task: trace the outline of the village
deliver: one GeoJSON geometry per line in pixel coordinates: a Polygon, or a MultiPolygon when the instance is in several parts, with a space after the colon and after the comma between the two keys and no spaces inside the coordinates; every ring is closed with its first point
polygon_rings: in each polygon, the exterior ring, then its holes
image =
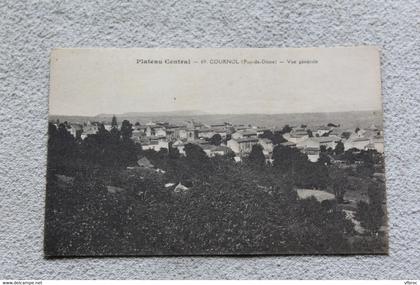
{"type": "MultiPolygon", "coordinates": [[[[383,130],[374,125],[365,128],[343,129],[338,125],[331,123],[321,126],[309,127],[305,125],[295,126],[285,126],[281,128],[267,128],[263,126],[245,125],[235,125],[228,122],[208,125],[194,120],[189,120],[182,124],[172,124],[160,121],[152,121],[144,124],[136,123],[132,126],[132,133],[131,138],[136,144],[140,144],[143,150],[150,150],[159,151],[163,149],[176,148],[181,155],[185,155],[184,146],[189,143],[199,145],[210,158],[219,155],[232,155],[236,162],[240,162],[250,154],[253,146],[259,144],[262,148],[267,164],[272,163],[272,155],[274,147],[278,144],[283,146],[297,149],[306,155],[311,162],[318,162],[322,150],[335,149],[338,144],[342,144],[344,152],[351,149],[355,151],[368,150],[374,150],[382,154],[384,150],[384,143],[383,130]]],[[[96,134],[102,124],[108,132],[114,127],[111,122],[88,122],[79,123],[66,123],[69,132],[74,138],[84,140],[90,135],[96,134]]],[[[332,160],[338,164],[342,161],[332,160]]]]}
{"type": "MultiPolygon", "coordinates": [[[[297,175],[294,188],[298,198],[303,200],[312,197],[319,202],[328,201],[339,201],[339,207],[345,214],[347,219],[352,221],[356,232],[363,234],[365,230],[355,217],[359,202],[370,202],[368,180],[378,185],[383,185],[384,181],[383,164],[371,165],[368,174],[359,171],[367,166],[363,159],[357,159],[358,155],[362,157],[368,153],[381,157],[384,150],[383,130],[374,125],[364,128],[347,129],[333,123],[314,127],[305,125],[268,128],[249,124],[234,124],[227,122],[216,124],[207,124],[191,119],[181,124],[176,124],[163,121],[152,121],[142,124],[138,122],[132,124],[126,119],[119,125],[115,116],[111,122],[50,122],[57,127],[64,126],[76,142],[82,143],[103,131],[122,133],[122,128],[126,132],[128,126],[131,141],[142,150],[143,155],[137,158],[136,166],[126,166],[120,177],[138,177],[144,184],[147,177],[160,183],[159,187],[177,193],[187,193],[194,186],[203,182],[193,182],[189,179],[179,179],[172,175],[166,175],[167,170],[157,164],[153,159],[157,154],[175,150],[179,157],[186,157],[190,145],[199,146],[208,158],[226,157],[241,165],[247,163],[255,146],[259,146],[267,166],[275,165],[274,150],[279,147],[296,153],[300,153],[306,162],[316,167],[307,169],[313,180],[305,182],[301,179],[306,176],[303,169],[297,175]],[[339,187],[335,185],[331,186],[324,180],[326,172],[316,172],[327,165],[332,165],[334,169],[349,170],[345,183],[339,187]]],[[[116,182],[105,178],[106,191],[112,195],[124,193],[131,187],[141,197],[146,195],[147,189],[139,190],[129,183],[116,182]]],[[[272,186],[263,185],[258,182],[255,186],[262,191],[271,191],[272,186]]],[[[57,174],[58,181],[65,182],[66,176],[57,174]]],[[[387,230],[382,226],[380,232],[387,230]]],[[[287,168],[292,166],[285,162],[287,168]]],[[[284,157],[284,159],[297,159],[284,157]]],[[[330,173],[330,177],[336,174],[330,173]]]]}

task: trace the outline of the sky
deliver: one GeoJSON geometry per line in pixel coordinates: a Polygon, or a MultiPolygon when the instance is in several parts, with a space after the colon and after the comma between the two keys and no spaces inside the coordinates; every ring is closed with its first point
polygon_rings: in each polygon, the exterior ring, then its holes
{"type": "Polygon", "coordinates": [[[213,114],[266,114],[382,110],[379,64],[379,53],[376,48],[368,47],[352,48],[261,49],[55,49],[51,54],[50,97],[49,107],[51,115],[70,115],[93,116],[100,114],[120,114],[128,112],[167,112],[192,110],[213,114]],[[253,60],[277,61],[277,64],[209,64],[222,59],[255,61],[253,60]],[[164,64],[166,60],[190,60],[191,64],[164,64]],[[139,59],[148,60],[162,60],[162,64],[146,64],[138,63],[139,59]],[[298,64],[302,60],[310,60],[311,64],[298,64]]]}

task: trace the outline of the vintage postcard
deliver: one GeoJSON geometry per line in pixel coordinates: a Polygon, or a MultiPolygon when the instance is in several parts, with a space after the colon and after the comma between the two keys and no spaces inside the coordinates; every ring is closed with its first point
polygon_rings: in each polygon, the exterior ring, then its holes
{"type": "Polygon", "coordinates": [[[51,56],[45,232],[45,257],[114,256],[336,254],[388,254],[388,238],[384,165],[384,143],[379,51],[373,47],[343,48],[259,49],[54,49],[51,56]]]}

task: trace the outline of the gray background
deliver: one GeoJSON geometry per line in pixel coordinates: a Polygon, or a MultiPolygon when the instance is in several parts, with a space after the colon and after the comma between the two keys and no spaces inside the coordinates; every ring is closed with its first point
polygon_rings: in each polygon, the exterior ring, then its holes
{"type": "Polygon", "coordinates": [[[0,278],[31,278],[42,279],[65,278],[139,278],[380,278],[398,279],[420,278],[420,226],[419,179],[420,163],[419,132],[420,76],[419,72],[420,50],[420,1],[228,1],[145,1],[111,1],[98,3],[81,1],[10,1],[0,2],[0,223],[0,278]],[[291,47],[314,46],[350,46],[359,44],[379,46],[382,51],[382,76],[385,117],[386,161],[390,231],[390,256],[318,257],[304,256],[245,258],[122,258],[44,260],[42,250],[46,155],[49,71],[49,54],[52,47],[291,47]]]}

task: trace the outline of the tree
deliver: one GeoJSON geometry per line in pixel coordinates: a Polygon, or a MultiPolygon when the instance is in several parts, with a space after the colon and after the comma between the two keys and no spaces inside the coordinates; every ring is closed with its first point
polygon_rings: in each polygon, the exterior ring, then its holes
{"type": "Polygon", "coordinates": [[[340,126],[333,123],[328,123],[327,126],[330,127],[337,127],[340,126]]]}
{"type": "Polygon", "coordinates": [[[221,144],[222,140],[222,138],[220,134],[217,134],[213,135],[210,139],[210,144],[218,146],[221,144]]]}
{"type": "Polygon", "coordinates": [[[119,132],[118,128],[114,127],[115,128],[111,128],[110,133],[111,136],[110,136],[114,144],[117,144],[119,142],[120,138],[121,134],[120,136],[120,130],[119,132]]]}
{"type": "Polygon", "coordinates": [[[368,203],[361,201],[357,205],[357,209],[356,213],[355,218],[360,221],[361,226],[372,236],[374,236],[378,233],[383,221],[384,213],[382,209],[381,205],[368,203]]]}
{"type": "Polygon", "coordinates": [[[354,163],[356,159],[354,153],[354,152],[358,150],[354,148],[350,149],[349,149],[344,152],[344,158],[347,162],[348,164],[352,164],[354,163]]]}
{"type": "Polygon", "coordinates": [[[368,161],[365,161],[361,164],[357,165],[356,172],[358,175],[366,177],[372,177],[375,172],[375,166],[372,162],[368,161]]]}
{"type": "Polygon", "coordinates": [[[292,129],[289,125],[286,124],[283,128],[281,132],[284,134],[289,133],[293,130],[292,129]]]}
{"type": "Polygon", "coordinates": [[[108,143],[109,144],[111,137],[111,136],[110,132],[106,130],[103,124],[100,124],[98,130],[97,134],[93,136],[95,136],[98,144],[103,148],[107,148],[109,147],[108,143]]]}
{"type": "Polygon", "coordinates": [[[173,142],[169,143],[169,151],[168,149],[169,158],[173,159],[177,159],[180,158],[180,154],[178,148],[174,147],[173,148],[173,143],[171,143],[173,142]]]}
{"type": "Polygon", "coordinates": [[[120,132],[123,139],[123,141],[127,141],[131,138],[132,132],[132,125],[128,120],[124,120],[122,123],[120,132]]]}
{"type": "Polygon", "coordinates": [[[283,171],[286,171],[290,169],[293,170],[298,163],[303,163],[308,161],[307,156],[296,149],[280,145],[277,145],[273,150],[273,155],[272,155],[274,167],[279,169],[283,171]]]}
{"type": "Polygon", "coordinates": [[[276,145],[286,141],[283,137],[282,132],[278,131],[277,131],[273,133],[273,132],[269,130],[266,130],[262,133],[264,134],[259,135],[259,138],[266,138],[271,140],[274,146],[275,145],[276,145]]]}
{"type": "Polygon", "coordinates": [[[111,124],[111,128],[118,128],[118,125],[117,120],[115,115],[113,115],[111,124]]]}
{"type": "Polygon", "coordinates": [[[325,151],[321,151],[319,156],[318,163],[322,164],[323,165],[331,165],[331,161],[330,157],[325,151]]]}
{"type": "Polygon", "coordinates": [[[346,132],[342,132],[341,137],[345,139],[349,139],[351,135],[351,132],[350,132],[344,131],[346,132]]]}
{"type": "Polygon", "coordinates": [[[277,145],[281,143],[286,142],[286,141],[283,136],[281,132],[275,132],[273,137],[272,139],[273,145],[277,145]]]}
{"type": "Polygon", "coordinates": [[[248,158],[252,165],[259,167],[263,167],[265,164],[265,157],[263,152],[263,148],[261,145],[257,144],[252,146],[252,149],[250,153],[248,158]]]}
{"type": "Polygon", "coordinates": [[[187,159],[191,161],[199,162],[203,162],[208,160],[208,158],[206,154],[201,147],[195,144],[194,144],[189,143],[184,146],[184,150],[186,154],[187,159]]]}
{"type": "Polygon", "coordinates": [[[73,164],[78,153],[78,149],[73,136],[69,133],[65,124],[60,123],[57,130],[55,125],[49,123],[49,127],[48,152],[48,166],[49,170],[54,169],[57,173],[64,174],[73,174],[74,170],[74,164],[73,164]]]}
{"type": "Polygon", "coordinates": [[[223,143],[226,144],[227,144],[227,141],[231,140],[232,136],[231,138],[231,134],[228,133],[225,138],[224,140],[223,138],[223,143]]]}
{"type": "Polygon", "coordinates": [[[335,150],[334,151],[336,155],[339,155],[344,153],[344,146],[343,142],[339,141],[335,147],[335,150]]]}
{"type": "Polygon", "coordinates": [[[344,196],[348,186],[348,183],[347,178],[343,172],[339,170],[335,170],[331,169],[330,172],[331,183],[332,189],[336,198],[338,203],[342,203],[344,200],[344,196]]]}
{"type": "Polygon", "coordinates": [[[313,137],[313,134],[311,130],[309,129],[308,128],[307,133],[309,137],[313,137]]]}
{"type": "Polygon", "coordinates": [[[109,135],[109,133],[105,128],[103,124],[101,123],[100,125],[99,123],[97,135],[101,137],[105,137],[109,135]]]}
{"type": "Polygon", "coordinates": [[[272,140],[273,140],[274,135],[272,131],[268,130],[264,130],[263,134],[259,135],[259,138],[266,138],[272,140]]]}

